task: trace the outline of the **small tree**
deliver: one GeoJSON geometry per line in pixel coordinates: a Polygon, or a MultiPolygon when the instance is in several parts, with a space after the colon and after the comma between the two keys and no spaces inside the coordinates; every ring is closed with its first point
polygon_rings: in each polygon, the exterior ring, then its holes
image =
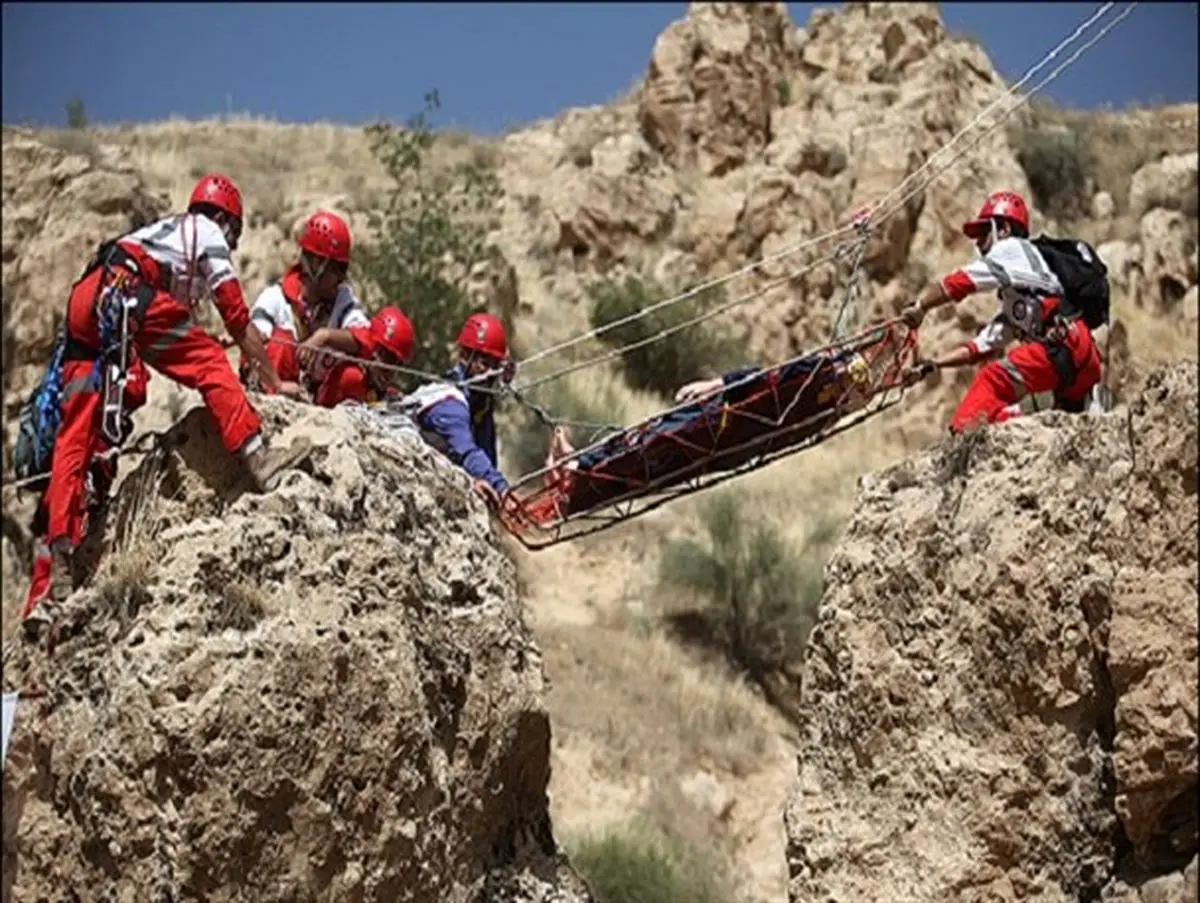
{"type": "Polygon", "coordinates": [[[87,128],[88,120],[84,103],[81,98],[73,98],[66,103],[66,119],[68,128],[76,130],[87,128]]]}
{"type": "Polygon", "coordinates": [[[1028,178],[1035,203],[1053,217],[1064,219],[1076,218],[1086,211],[1090,199],[1087,193],[1093,167],[1087,135],[1078,129],[1061,126],[1057,128],[1027,128],[1020,132],[1018,139],[1017,160],[1028,178]]]}
{"type": "MultiPolygon", "coordinates": [[[[728,333],[710,320],[683,328],[655,341],[649,340],[717,306],[724,299],[720,289],[710,289],[694,297],[614,327],[599,338],[611,348],[621,348],[644,342],[648,343],[622,353],[621,362],[627,381],[632,387],[670,397],[679,386],[691,380],[717,374],[733,365],[743,363],[739,349],[728,333]]],[[[591,327],[601,329],[655,304],[665,297],[661,288],[653,282],[629,276],[622,282],[604,281],[589,286],[591,327]]]]}
{"type": "Polygon", "coordinates": [[[441,106],[436,91],[425,94],[425,107],[402,127],[380,122],[365,128],[373,153],[392,181],[383,204],[368,216],[373,238],[355,254],[357,275],[362,285],[364,302],[371,311],[390,303],[399,306],[413,322],[417,343],[409,366],[431,372],[445,371],[458,329],[472,310],[465,283],[473,266],[489,258],[487,217],[500,193],[499,180],[474,157],[449,171],[434,171],[428,158],[436,137],[427,117],[441,106]]]}

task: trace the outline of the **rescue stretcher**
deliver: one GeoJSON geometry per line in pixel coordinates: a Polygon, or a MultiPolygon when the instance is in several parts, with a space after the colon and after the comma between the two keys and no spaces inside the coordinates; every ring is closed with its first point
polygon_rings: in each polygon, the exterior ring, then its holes
{"type": "Polygon", "coordinates": [[[758,468],[784,456],[812,446],[895,405],[903,395],[906,372],[917,360],[917,331],[894,319],[733,383],[701,399],[626,428],[521,479],[507,495],[499,515],[503,524],[526,548],[537,549],[606,529],[672,500],[758,468]]]}

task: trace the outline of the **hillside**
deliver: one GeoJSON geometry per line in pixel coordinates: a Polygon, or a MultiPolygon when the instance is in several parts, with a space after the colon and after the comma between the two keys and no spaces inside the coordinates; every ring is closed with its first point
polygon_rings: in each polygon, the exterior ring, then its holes
{"type": "MultiPolygon", "coordinates": [[[[631,275],[658,281],[668,293],[741,268],[843,224],[850,213],[912,177],[913,195],[873,234],[859,286],[857,322],[897,311],[926,280],[974,255],[957,229],[994,187],[1016,188],[1034,203],[1034,231],[1077,233],[1097,244],[1112,273],[1115,323],[1106,342],[1110,381],[1123,402],[1136,399],[1146,376],[1165,363],[1197,360],[1197,106],[1081,114],[1037,102],[997,128],[928,184],[921,174],[935,153],[1007,89],[977,43],[948,34],[933,4],[849,4],[793,24],[781,4],[695,4],[659,37],[640,84],[608,105],[569,110],[490,142],[460,134],[442,134],[432,156],[440,168],[466,160],[494,170],[504,191],[490,221],[497,258],[474,279],[476,298],[516,312],[517,347],[527,355],[589,327],[588,287],[631,275]],[[1069,175],[1042,203],[1031,187],[1062,171],[1069,175]]],[[[699,603],[658,580],[662,552],[678,540],[704,538],[702,497],[672,505],[606,535],[530,555],[515,551],[522,604],[545,658],[551,724],[549,811],[565,845],[639,816],[733,874],[739,902],[782,901],[790,882],[781,812],[805,739],[722,654],[682,638],[671,625],[699,603]]],[[[292,259],[294,226],[318,204],[346,213],[360,242],[367,239],[367,214],[386,197],[389,184],[361,129],[236,119],[63,130],[3,129],[3,282],[6,469],[15,413],[45,360],[67,289],[96,241],[150,216],[177,208],[200,173],[220,168],[238,179],[246,196],[249,226],[236,260],[251,297],[292,259]]],[[[937,442],[970,370],[929,380],[891,413],[813,450],[736,481],[730,491],[817,577],[856,506],[857,481],[937,442]]],[[[821,343],[847,290],[847,273],[819,260],[835,248],[828,242],[730,280],[724,294],[732,300],[781,282],[722,317],[749,358],[769,361],[821,343]]],[[[546,401],[625,423],[663,408],[663,398],[630,388],[619,367],[607,365],[569,375],[546,401]]],[[[992,313],[993,300],[982,298],[927,318],[921,348],[937,351],[972,334],[992,313]]],[[[4,614],[24,592],[27,550],[9,525],[28,521],[31,501],[5,492],[4,614]]],[[[198,400],[157,377],[137,425],[142,434],[167,429],[198,400]]],[[[501,454],[511,472],[524,423],[507,413],[501,454]]],[[[789,692],[804,699],[798,663],[789,692]]],[[[553,358],[535,366],[532,376],[564,363],[553,358]]]]}

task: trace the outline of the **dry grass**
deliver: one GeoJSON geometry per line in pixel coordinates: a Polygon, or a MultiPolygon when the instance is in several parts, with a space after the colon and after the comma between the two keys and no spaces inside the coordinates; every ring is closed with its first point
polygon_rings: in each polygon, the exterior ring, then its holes
{"type": "MultiPolygon", "coordinates": [[[[123,148],[128,162],[145,175],[153,190],[167,192],[176,203],[187,195],[199,174],[214,170],[227,172],[242,186],[249,215],[261,210],[265,222],[283,219],[280,209],[296,212],[323,199],[339,198],[350,212],[364,209],[388,187],[385,174],[372,155],[362,128],[329,123],[286,124],[259,117],[240,116],[191,122],[176,120],[130,127],[112,126],[87,130],[96,140],[123,148]]],[[[454,130],[440,134],[434,158],[438,167],[451,168],[465,161],[482,161],[494,166],[498,160],[493,143],[454,130]]]]}
{"type": "Polygon", "coordinates": [[[136,540],[129,545],[107,556],[103,562],[96,586],[97,597],[103,609],[109,611],[122,623],[126,623],[135,617],[142,606],[150,602],[152,598],[147,588],[150,576],[160,554],[154,543],[136,540]]]}
{"type": "Polygon", "coordinates": [[[89,129],[48,129],[42,132],[38,133],[38,137],[48,145],[59,149],[71,154],[78,154],[86,157],[95,164],[100,158],[100,143],[94,131],[89,129]]]}
{"type": "Polygon", "coordinates": [[[226,584],[217,597],[208,619],[207,624],[209,632],[218,632],[228,629],[239,631],[248,631],[261,621],[267,610],[267,599],[265,593],[259,588],[240,581],[226,584]]]}
{"type": "Polygon", "coordinates": [[[547,655],[547,670],[556,688],[548,700],[556,729],[591,735],[605,752],[605,760],[593,763],[600,772],[616,777],[634,774],[669,776],[697,767],[708,767],[743,776],[761,764],[773,727],[757,694],[717,669],[701,665],[659,632],[642,635],[601,627],[556,627],[541,632],[540,640],[547,655]]]}
{"type": "Polygon", "coordinates": [[[1105,191],[1113,197],[1117,217],[1128,210],[1130,186],[1133,174],[1145,164],[1159,159],[1164,155],[1181,153],[1196,149],[1197,104],[1185,104],[1156,108],[1133,107],[1122,111],[1081,112],[1064,109],[1045,99],[1038,99],[1031,103],[1029,111],[1021,118],[1017,128],[1047,131],[1066,129],[1083,137],[1088,153],[1088,174],[1092,192],[1105,191]]]}

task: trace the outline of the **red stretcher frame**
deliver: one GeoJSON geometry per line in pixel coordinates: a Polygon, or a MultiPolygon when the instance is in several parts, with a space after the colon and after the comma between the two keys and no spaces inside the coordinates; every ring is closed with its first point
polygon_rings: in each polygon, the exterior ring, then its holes
{"type": "MultiPolygon", "coordinates": [[[[498,516],[506,529],[528,549],[537,550],[604,530],[679,498],[755,470],[785,456],[813,446],[899,403],[907,386],[904,380],[906,370],[917,361],[917,331],[898,319],[884,322],[766,370],[767,386],[736,402],[722,404],[718,411],[703,411],[697,418],[670,431],[664,431],[609,458],[598,469],[573,471],[573,480],[594,491],[600,485],[613,486],[616,492],[571,511],[571,497],[549,478],[550,472],[613,440],[613,434],[571,454],[552,468],[545,467],[521,478],[507,495],[498,516]],[[796,421],[795,407],[827,362],[849,349],[858,353],[868,366],[866,382],[857,382],[842,373],[840,394],[820,401],[822,410],[796,421]],[[652,475],[645,454],[652,446],[671,442],[677,450],[696,455],[686,465],[652,475]],[[780,383],[777,377],[787,365],[816,356],[823,359],[811,372],[780,383]],[[640,473],[613,473],[605,469],[610,462],[629,457],[641,457],[640,473]],[[714,463],[744,455],[739,464],[713,472],[714,463]],[[727,437],[742,432],[755,433],[735,444],[728,444],[727,437]]],[[[644,429],[664,416],[660,413],[614,435],[624,437],[644,429]]],[[[703,404],[738,385],[732,384],[693,402],[703,404]]]]}

